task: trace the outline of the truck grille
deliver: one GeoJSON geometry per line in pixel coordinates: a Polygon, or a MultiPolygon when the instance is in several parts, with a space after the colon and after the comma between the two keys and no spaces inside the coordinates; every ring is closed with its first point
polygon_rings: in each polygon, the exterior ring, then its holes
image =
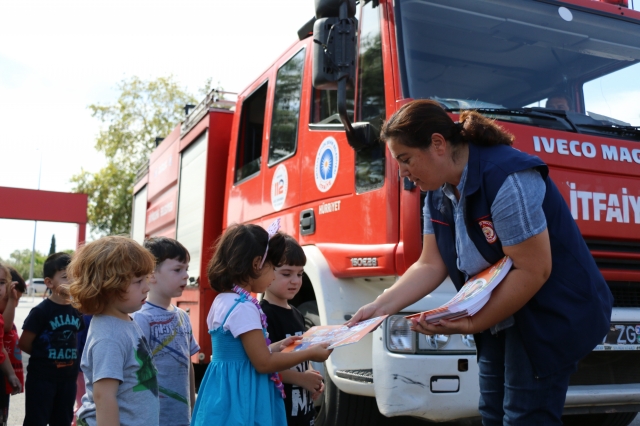
{"type": "MultiPolygon", "coordinates": [[[[640,244],[636,243],[604,240],[585,240],[600,270],[629,271],[640,271],[640,244]]],[[[614,307],[640,307],[640,282],[634,281],[607,281],[614,298],[614,307]]]]}
{"type": "Polygon", "coordinates": [[[347,379],[365,383],[373,383],[373,373],[372,369],[361,369],[357,370],[336,370],[336,376],[347,379]]]}
{"type": "Polygon", "coordinates": [[[614,307],[640,307],[640,283],[629,281],[607,281],[614,298],[614,307]]]}
{"type": "Polygon", "coordinates": [[[579,362],[577,371],[571,376],[569,386],[588,385],[596,385],[629,384],[640,383],[640,351],[599,351],[592,352],[579,362]]]}
{"type": "Polygon", "coordinates": [[[589,249],[592,253],[597,264],[600,269],[611,269],[629,271],[640,271],[640,245],[636,242],[624,242],[604,240],[585,240],[589,249]]]}

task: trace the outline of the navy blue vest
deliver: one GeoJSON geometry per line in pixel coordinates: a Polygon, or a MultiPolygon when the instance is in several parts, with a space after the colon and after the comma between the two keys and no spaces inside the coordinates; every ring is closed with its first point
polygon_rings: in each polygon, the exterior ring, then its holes
{"type": "MultiPolygon", "coordinates": [[[[485,147],[469,144],[468,172],[464,192],[466,199],[466,215],[465,219],[468,235],[483,257],[492,265],[504,256],[501,243],[498,237],[490,232],[492,225],[491,206],[499,190],[509,174],[535,167],[545,180],[546,192],[542,207],[546,218],[552,252],[552,271],[548,280],[530,301],[514,315],[517,327],[522,335],[525,347],[537,375],[543,377],[557,372],[574,364],[589,353],[596,345],[602,342],[609,329],[613,300],[610,290],[598,269],[561,194],[549,176],[547,166],[538,158],[507,146],[485,147]]],[[[457,268],[457,255],[455,245],[455,228],[451,202],[440,190],[428,192],[425,201],[429,207],[438,248],[451,278],[458,290],[464,283],[464,276],[457,268]]],[[[477,335],[478,351],[482,350],[482,341],[477,335]]]]}

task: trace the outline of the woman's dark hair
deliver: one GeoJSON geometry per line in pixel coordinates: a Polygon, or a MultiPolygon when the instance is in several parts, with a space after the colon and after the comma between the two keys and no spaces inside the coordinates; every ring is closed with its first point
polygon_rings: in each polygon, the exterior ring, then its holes
{"type": "Polygon", "coordinates": [[[431,100],[416,100],[406,104],[393,114],[382,126],[380,137],[383,142],[391,138],[403,145],[414,148],[427,149],[431,144],[431,136],[435,133],[439,133],[450,143],[456,147],[468,142],[481,146],[512,145],[514,137],[495,122],[474,111],[466,110],[461,112],[459,120],[456,124],[438,102],[431,100]]]}
{"type": "Polygon", "coordinates": [[[269,241],[267,231],[259,226],[251,224],[237,224],[228,228],[216,242],[214,248],[215,253],[208,265],[207,274],[211,287],[219,292],[232,290],[234,284],[245,282],[250,279],[256,279],[260,276],[259,271],[254,271],[253,260],[264,255],[268,243],[268,250],[265,263],[269,262],[275,267],[281,266],[285,247],[285,238],[283,234],[277,233],[269,241]]]}
{"type": "Polygon", "coordinates": [[[15,287],[17,291],[21,293],[25,293],[26,291],[26,283],[24,279],[19,273],[16,269],[11,266],[8,266],[11,276],[11,281],[15,281],[17,282],[16,287],[15,287]]]}
{"type": "Polygon", "coordinates": [[[168,259],[173,259],[183,263],[188,263],[190,260],[190,255],[188,251],[181,243],[174,239],[165,237],[153,237],[144,241],[143,246],[153,254],[156,260],[156,267],[159,267],[162,262],[168,259]]]}
{"type": "Polygon", "coordinates": [[[284,235],[285,241],[285,249],[282,261],[282,265],[298,266],[302,266],[302,267],[306,265],[306,256],[302,248],[298,242],[292,236],[288,235],[284,235]]]}

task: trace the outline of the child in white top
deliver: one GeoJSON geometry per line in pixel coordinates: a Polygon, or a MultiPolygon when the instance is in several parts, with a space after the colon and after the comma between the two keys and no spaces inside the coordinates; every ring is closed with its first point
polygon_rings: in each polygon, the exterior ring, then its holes
{"type": "Polygon", "coordinates": [[[227,229],[216,246],[214,256],[209,265],[208,276],[211,286],[220,293],[214,301],[207,320],[212,338],[213,357],[201,384],[192,419],[192,426],[215,424],[229,426],[258,424],[266,426],[281,426],[287,423],[283,402],[284,390],[277,371],[282,371],[307,360],[321,362],[327,359],[331,352],[326,344],[291,353],[283,353],[279,351],[301,337],[291,337],[273,344],[268,340],[266,318],[258,302],[250,293],[263,293],[275,278],[274,267],[280,265],[285,246],[283,235],[271,229],[269,233],[259,226],[251,225],[235,225],[227,229]]]}

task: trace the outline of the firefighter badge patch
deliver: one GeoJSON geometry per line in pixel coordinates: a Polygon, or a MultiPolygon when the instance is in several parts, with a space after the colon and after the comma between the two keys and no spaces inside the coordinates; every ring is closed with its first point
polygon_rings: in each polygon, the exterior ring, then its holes
{"type": "Polygon", "coordinates": [[[483,232],[488,243],[492,244],[496,242],[497,238],[494,227],[492,221],[486,220],[480,220],[479,224],[483,232]]]}

